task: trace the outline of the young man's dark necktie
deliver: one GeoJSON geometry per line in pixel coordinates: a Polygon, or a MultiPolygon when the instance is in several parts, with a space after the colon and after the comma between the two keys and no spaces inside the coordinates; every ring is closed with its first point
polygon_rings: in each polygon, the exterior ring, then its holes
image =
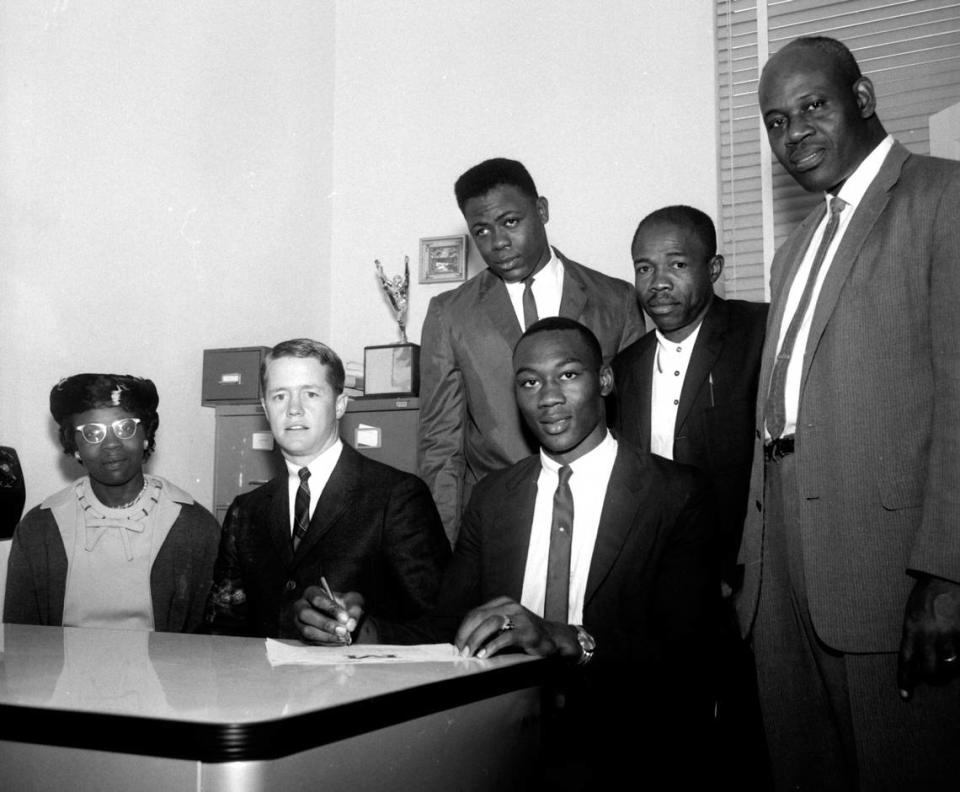
{"type": "Polygon", "coordinates": [[[559,469],[559,482],[554,496],[549,551],[547,580],[544,610],[544,620],[567,623],[568,619],[571,549],[574,506],[569,481],[572,471],[569,466],[564,466],[559,469]]]}
{"type": "Polygon", "coordinates": [[[522,296],[522,304],[524,320],[524,330],[539,320],[535,297],[532,291],[532,285],[535,279],[533,277],[529,277],[524,280],[524,288],[522,296]]]}
{"type": "Polygon", "coordinates": [[[300,483],[295,499],[294,532],[292,541],[295,552],[308,529],[310,521],[309,509],[310,505],[310,490],[308,482],[311,473],[307,467],[301,467],[298,472],[300,483]]]}

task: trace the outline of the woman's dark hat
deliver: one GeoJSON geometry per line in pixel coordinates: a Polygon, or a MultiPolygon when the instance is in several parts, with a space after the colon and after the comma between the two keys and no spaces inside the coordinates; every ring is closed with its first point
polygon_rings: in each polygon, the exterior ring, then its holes
{"type": "Polygon", "coordinates": [[[151,380],[128,375],[84,373],[62,379],[50,392],[50,412],[58,424],[68,417],[91,409],[116,406],[136,414],[148,414],[156,411],[159,399],[155,385],[151,380]]]}

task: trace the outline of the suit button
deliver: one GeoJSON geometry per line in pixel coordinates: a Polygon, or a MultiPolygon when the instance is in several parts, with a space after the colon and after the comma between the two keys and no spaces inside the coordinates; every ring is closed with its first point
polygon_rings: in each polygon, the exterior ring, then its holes
{"type": "Polygon", "coordinates": [[[295,580],[288,580],[285,585],[285,590],[288,592],[292,592],[297,588],[297,584],[295,580]]]}

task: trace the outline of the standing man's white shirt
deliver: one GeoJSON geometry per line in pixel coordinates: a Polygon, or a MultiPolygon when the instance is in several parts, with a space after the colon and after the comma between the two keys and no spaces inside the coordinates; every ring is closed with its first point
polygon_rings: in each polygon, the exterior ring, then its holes
{"type": "MultiPolygon", "coordinates": [[[[574,513],[571,548],[568,624],[582,624],[586,585],[609,480],[616,459],[618,444],[608,431],[602,442],[595,448],[570,464],[572,472],[569,482],[574,504],[574,513]]],[[[544,610],[554,495],[558,485],[560,464],[541,451],[541,472],[539,477],[522,590],[521,605],[542,617],[544,610]]]]}
{"type": "Polygon", "coordinates": [[[660,331],[656,329],[657,346],[654,357],[651,396],[650,451],[654,454],[672,460],[678,408],[684,381],[694,347],[702,324],[702,319],[695,329],[683,341],[673,342],[665,338],[660,331]]]}
{"type": "MultiPolygon", "coordinates": [[[[542,269],[533,275],[533,283],[531,287],[537,306],[537,314],[539,319],[559,315],[560,306],[563,288],[564,270],[562,263],[552,250],[549,246],[550,257],[542,269]]],[[[508,295],[521,328],[525,327],[522,301],[525,285],[523,281],[511,282],[503,281],[507,289],[508,295]]]]}
{"type": "MultiPolygon", "coordinates": [[[[837,251],[854,214],[870,185],[874,180],[894,143],[893,137],[888,135],[872,151],[845,182],[837,194],[847,205],[842,210],[836,233],[827,252],[817,278],[808,308],[798,332],[787,369],[785,384],[785,421],[783,435],[795,434],[799,405],[800,382],[803,368],[803,361],[813,317],[821,289],[837,251]]],[[[778,334],[777,353],[779,353],[786,330],[795,314],[815,256],[829,219],[829,210],[815,232],[805,253],[791,285],[778,334]]]]}

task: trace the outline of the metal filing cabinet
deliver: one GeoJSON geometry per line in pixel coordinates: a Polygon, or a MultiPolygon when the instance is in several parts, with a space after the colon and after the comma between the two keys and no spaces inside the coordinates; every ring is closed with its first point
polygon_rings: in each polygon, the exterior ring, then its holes
{"type": "Polygon", "coordinates": [[[262,407],[256,405],[225,405],[216,407],[214,482],[214,497],[215,515],[221,523],[231,503],[237,495],[249,492],[286,471],[285,463],[275,443],[262,407]]]}
{"type": "Polygon", "coordinates": [[[225,404],[259,404],[259,380],[260,366],[269,348],[264,346],[238,348],[208,349],[203,351],[202,388],[201,403],[205,406],[217,406],[225,404]]]}
{"type": "Polygon", "coordinates": [[[214,514],[221,523],[231,503],[237,495],[251,491],[285,470],[282,456],[275,447],[274,440],[259,400],[259,368],[268,346],[203,350],[202,405],[215,407],[214,514]]]}
{"type": "Polygon", "coordinates": [[[340,433],[343,440],[368,457],[410,473],[416,473],[417,428],[419,413],[419,399],[415,397],[391,397],[385,398],[369,397],[352,398],[340,425],[340,433]]]}

